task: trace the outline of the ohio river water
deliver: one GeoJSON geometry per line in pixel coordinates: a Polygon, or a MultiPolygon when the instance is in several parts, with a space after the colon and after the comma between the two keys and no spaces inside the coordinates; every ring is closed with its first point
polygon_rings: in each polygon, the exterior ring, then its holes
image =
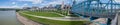
{"type": "Polygon", "coordinates": [[[16,17],[16,13],[15,10],[11,10],[3,11],[0,10],[0,25],[24,25],[22,24],[18,21],[16,17]]]}

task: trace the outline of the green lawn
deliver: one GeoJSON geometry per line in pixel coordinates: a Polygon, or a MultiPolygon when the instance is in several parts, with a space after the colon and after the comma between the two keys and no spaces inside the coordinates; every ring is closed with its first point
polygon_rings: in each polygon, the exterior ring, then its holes
{"type": "Polygon", "coordinates": [[[63,15],[67,15],[68,14],[68,10],[43,10],[39,12],[55,12],[63,15]]]}
{"type": "Polygon", "coordinates": [[[63,15],[67,15],[68,13],[68,11],[64,10],[58,10],[53,12],[59,13],[63,15]]]}
{"type": "Polygon", "coordinates": [[[54,13],[48,12],[35,12],[29,11],[27,12],[22,12],[25,13],[35,15],[40,16],[51,17],[65,17],[54,13]]]}
{"type": "Polygon", "coordinates": [[[20,13],[20,15],[21,15],[27,18],[39,23],[42,23],[46,25],[83,25],[87,22],[85,21],[64,21],[52,20],[42,18],[38,18],[30,16],[20,13]]]}

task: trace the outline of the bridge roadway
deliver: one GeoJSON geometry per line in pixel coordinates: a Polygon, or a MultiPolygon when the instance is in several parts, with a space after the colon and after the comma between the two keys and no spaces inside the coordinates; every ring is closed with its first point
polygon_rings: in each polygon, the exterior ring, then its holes
{"type": "Polygon", "coordinates": [[[76,12],[78,13],[74,12],[72,13],[78,14],[82,16],[87,16],[91,17],[89,16],[94,17],[105,18],[115,19],[114,18],[116,13],[109,14],[108,12],[108,14],[104,13],[99,14],[86,12],[76,12]]]}
{"type": "Polygon", "coordinates": [[[119,12],[117,19],[118,17],[117,21],[117,25],[120,25],[120,14],[119,12]]]}
{"type": "Polygon", "coordinates": [[[77,14],[84,16],[88,16],[91,17],[89,16],[94,17],[107,18],[114,19],[115,16],[118,11],[120,11],[119,7],[118,9],[113,9],[111,13],[110,10],[111,12],[111,9],[107,9],[106,11],[106,8],[100,7],[101,8],[97,7],[92,7],[86,8],[88,7],[81,8],[77,7],[79,8],[73,8],[72,7],[71,12],[77,14]],[[96,8],[98,9],[95,9],[96,8]],[[89,11],[88,12],[88,10],[89,10],[89,11]]]}
{"type": "Polygon", "coordinates": [[[120,25],[120,11],[118,14],[117,12],[115,19],[112,20],[111,25],[120,25]]]}

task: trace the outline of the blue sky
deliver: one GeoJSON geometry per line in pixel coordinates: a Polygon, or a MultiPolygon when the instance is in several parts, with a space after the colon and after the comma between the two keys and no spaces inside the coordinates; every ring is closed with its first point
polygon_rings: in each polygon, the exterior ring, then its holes
{"type": "Polygon", "coordinates": [[[70,4],[71,2],[71,0],[4,0],[0,0],[0,7],[17,7],[30,6],[37,6],[41,7],[46,6],[52,4],[60,4],[64,1],[66,5],[67,4],[70,4]]]}
{"type": "MultiPolygon", "coordinates": [[[[41,7],[46,6],[52,4],[60,4],[64,1],[66,5],[67,4],[71,4],[72,2],[72,0],[4,0],[0,0],[0,7],[19,7],[28,6],[32,7],[30,6],[37,6],[41,7]]],[[[85,0],[77,0],[77,2],[83,1],[85,0]]],[[[116,0],[114,1],[119,2],[120,0],[116,0]]],[[[103,2],[108,0],[102,0],[103,2]]]]}

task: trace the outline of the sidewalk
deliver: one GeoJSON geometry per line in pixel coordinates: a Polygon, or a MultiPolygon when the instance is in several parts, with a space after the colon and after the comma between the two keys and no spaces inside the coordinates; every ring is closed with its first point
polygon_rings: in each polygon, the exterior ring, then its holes
{"type": "Polygon", "coordinates": [[[16,13],[17,17],[18,20],[25,25],[43,25],[41,24],[40,24],[31,20],[28,19],[24,17],[19,15],[19,13],[16,13]]]}

